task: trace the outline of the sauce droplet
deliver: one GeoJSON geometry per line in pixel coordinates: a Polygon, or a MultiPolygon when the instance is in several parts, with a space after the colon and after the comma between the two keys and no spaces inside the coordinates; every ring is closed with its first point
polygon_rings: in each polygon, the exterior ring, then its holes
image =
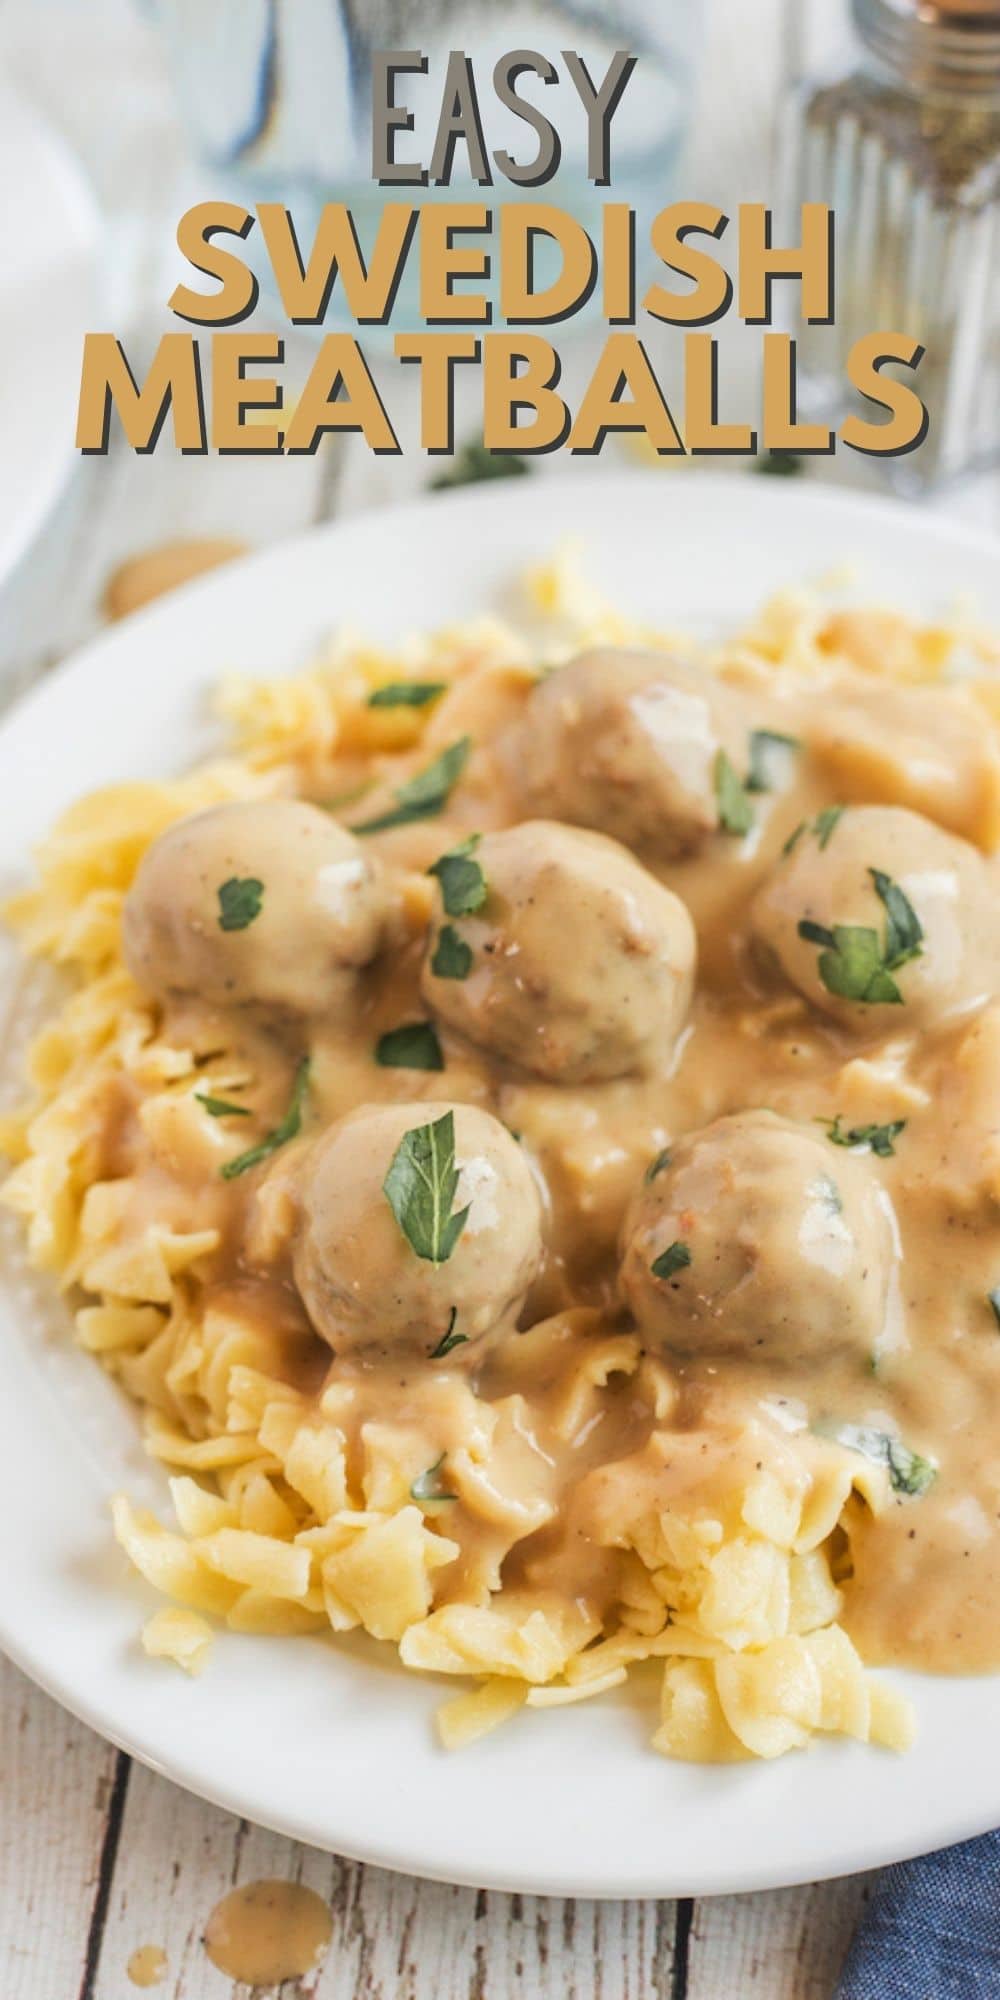
{"type": "Polygon", "coordinates": [[[254,1986],[272,1986],[314,1971],[327,1949],[332,1935],[332,1918],[328,1906],[317,1893],[303,1885],[278,1879],[262,1879],[239,1886],[222,1898],[212,1911],[206,1923],[203,1942],[210,1961],[230,1978],[254,1986]]]}
{"type": "Polygon", "coordinates": [[[235,541],[218,538],[170,542],[138,554],[122,563],[108,579],[103,596],[103,606],[106,616],[113,620],[123,618],[159,596],[183,584],[193,577],[244,554],[246,545],[235,541]]]}
{"type": "Polygon", "coordinates": [[[135,1950],[130,1956],[127,1963],[128,1978],[137,1986],[144,1988],[152,1987],[162,1981],[166,1973],[168,1963],[166,1954],[160,1947],[153,1945],[145,1945],[135,1950]]]}

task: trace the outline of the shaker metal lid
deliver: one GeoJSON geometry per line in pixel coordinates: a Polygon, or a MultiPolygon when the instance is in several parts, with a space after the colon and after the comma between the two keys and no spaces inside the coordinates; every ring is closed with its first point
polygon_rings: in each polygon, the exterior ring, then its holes
{"type": "Polygon", "coordinates": [[[858,33],[873,52],[916,87],[968,94],[1000,91],[1000,0],[851,0],[851,10],[858,33]]]}

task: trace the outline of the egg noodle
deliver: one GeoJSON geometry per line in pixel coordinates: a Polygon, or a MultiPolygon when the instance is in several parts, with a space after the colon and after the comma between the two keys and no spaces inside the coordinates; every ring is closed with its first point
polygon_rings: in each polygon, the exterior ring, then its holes
{"type": "MultiPolygon", "coordinates": [[[[221,1239],[212,1204],[159,1210],[156,1161],[193,1160],[206,1186],[216,1176],[220,1135],[194,1087],[223,1099],[248,1081],[234,1056],[185,1042],[125,969],[121,940],[122,903],[144,851],[176,819],[224,801],[317,793],[318,776],[336,768],[352,787],[410,771],[407,759],[444,739],[432,707],[370,707],[372,690],[409,675],[445,683],[459,719],[464,687],[494,675],[525,681],[586,643],[669,645],[602,603],[569,553],[530,576],[531,624],[520,630],[486,619],[387,652],[345,634],[309,670],[276,680],[227,679],[218,698],[232,751],[177,780],[122,783],[85,798],[60,818],[38,855],[38,880],[6,910],[25,950],[62,968],[71,990],[30,1047],[31,1103],[0,1120],[0,1141],[13,1163],[2,1198],[23,1222],[31,1263],[54,1276],[74,1306],[77,1337],[140,1407],[148,1452],[170,1470],[172,1526],[116,1497],[113,1530],[131,1562],[168,1602],[143,1629],[146,1653],[198,1672],[210,1651],[213,1621],[244,1634],[364,1631],[395,1646],[406,1668],[459,1678],[464,1687],[439,1710],[444,1744],[465,1745],[522,1707],[555,1708],[615,1689],[640,1662],[657,1662],[661,1694],[654,1746],[668,1756],[705,1761],[779,1755],[824,1731],[903,1748],[913,1729],[908,1703],[867,1669],[839,1620],[856,1528],[891,1505],[888,1465],[810,1433],[784,1408],[740,1424],[705,1474],[670,1427],[677,1394],[670,1365],[598,1305],[564,1305],[524,1333],[522,1373],[488,1398],[447,1354],[428,1386],[419,1424],[398,1403],[356,1422],[357,1382],[281,1326],[206,1282],[221,1239]],[[599,1603],[529,1566],[510,1579],[509,1555],[552,1516],[544,1494],[532,1494],[519,1457],[525,1371],[563,1356],[547,1415],[550,1452],[571,1453],[610,1412],[640,1413],[646,1456],[675,1466],[668,1504],[656,1482],[611,1482],[589,1526],[614,1578],[599,1603]],[[142,1144],[109,1152],[109,1092],[142,1144]],[[479,1536],[461,1537],[460,1517],[479,1522],[479,1536]],[[447,1491],[434,1476],[447,1457],[447,1491]]],[[[727,671],[760,685],[773,673],[811,674],[828,655],[832,618],[855,665],[898,683],[930,683],[956,670],[995,708],[997,649],[970,625],[918,626],[893,615],[843,612],[802,591],[777,598],[725,652],[727,671]]],[[[427,919],[427,875],[413,871],[402,896],[414,936],[427,919]]],[[[252,1222],[258,1244],[285,1227],[280,1190],[269,1207],[265,1187],[252,1222]]],[[[567,1168],[587,1184],[586,1134],[567,1168]]],[[[344,1081],[339,1112],[362,1095],[355,1072],[344,1081]]]]}

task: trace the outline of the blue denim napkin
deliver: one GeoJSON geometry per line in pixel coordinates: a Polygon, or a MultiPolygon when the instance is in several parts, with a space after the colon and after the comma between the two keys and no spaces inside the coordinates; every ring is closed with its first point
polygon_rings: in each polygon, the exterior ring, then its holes
{"type": "Polygon", "coordinates": [[[888,1869],[879,1878],[870,1904],[858,1928],[834,2000],[1000,2000],[1000,1831],[888,1869]]]}

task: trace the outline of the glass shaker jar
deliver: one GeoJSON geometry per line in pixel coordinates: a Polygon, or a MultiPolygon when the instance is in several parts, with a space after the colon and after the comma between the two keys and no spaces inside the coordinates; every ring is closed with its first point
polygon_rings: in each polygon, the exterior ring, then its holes
{"type": "Polygon", "coordinates": [[[801,79],[794,85],[786,134],[784,173],[786,228],[794,228],[801,201],[829,202],[836,214],[836,321],[832,328],[797,326],[801,407],[812,415],[842,416],[850,395],[845,356],[856,339],[877,329],[903,331],[926,349],[915,383],[929,411],[929,432],[918,452],[885,463],[896,483],[927,487],[1000,461],[1000,0],[850,0],[854,47],[832,73],[801,79]]]}
{"type": "MultiPolygon", "coordinates": [[[[652,216],[670,199],[693,105],[694,70],[701,41],[698,0],[607,0],[580,6],[576,0],[143,0],[161,29],[180,108],[206,177],[201,193],[226,194],[251,206],[264,198],[288,203],[307,254],[324,202],[349,203],[364,252],[369,255],[386,202],[543,200],[567,208],[599,242],[603,203],[610,199],[636,206],[638,243],[645,245],[652,216]],[[427,161],[431,156],[449,50],[464,50],[473,62],[487,150],[505,146],[517,157],[531,157],[534,135],[494,96],[493,64],[507,50],[534,49],[554,62],[555,82],[528,77],[518,89],[558,125],[563,146],[555,179],[540,188],[514,187],[498,173],[492,191],[474,182],[464,146],[458,145],[449,186],[381,188],[371,181],[371,57],[385,46],[424,51],[428,73],[400,78],[397,97],[412,110],[414,127],[402,155],[427,161]],[[588,180],[586,121],[560,51],[578,50],[598,83],[617,49],[630,50],[638,60],[612,131],[612,187],[596,187],[588,180]]],[[[366,343],[389,345],[394,331],[421,327],[416,258],[406,262],[388,330],[367,327],[366,343]]],[[[325,327],[353,331],[335,285],[325,327]]],[[[536,276],[541,288],[560,268],[540,244],[536,276]]],[[[254,234],[245,253],[252,262],[260,249],[254,234]]],[[[257,272],[265,288],[270,276],[264,259],[257,272]]]]}

